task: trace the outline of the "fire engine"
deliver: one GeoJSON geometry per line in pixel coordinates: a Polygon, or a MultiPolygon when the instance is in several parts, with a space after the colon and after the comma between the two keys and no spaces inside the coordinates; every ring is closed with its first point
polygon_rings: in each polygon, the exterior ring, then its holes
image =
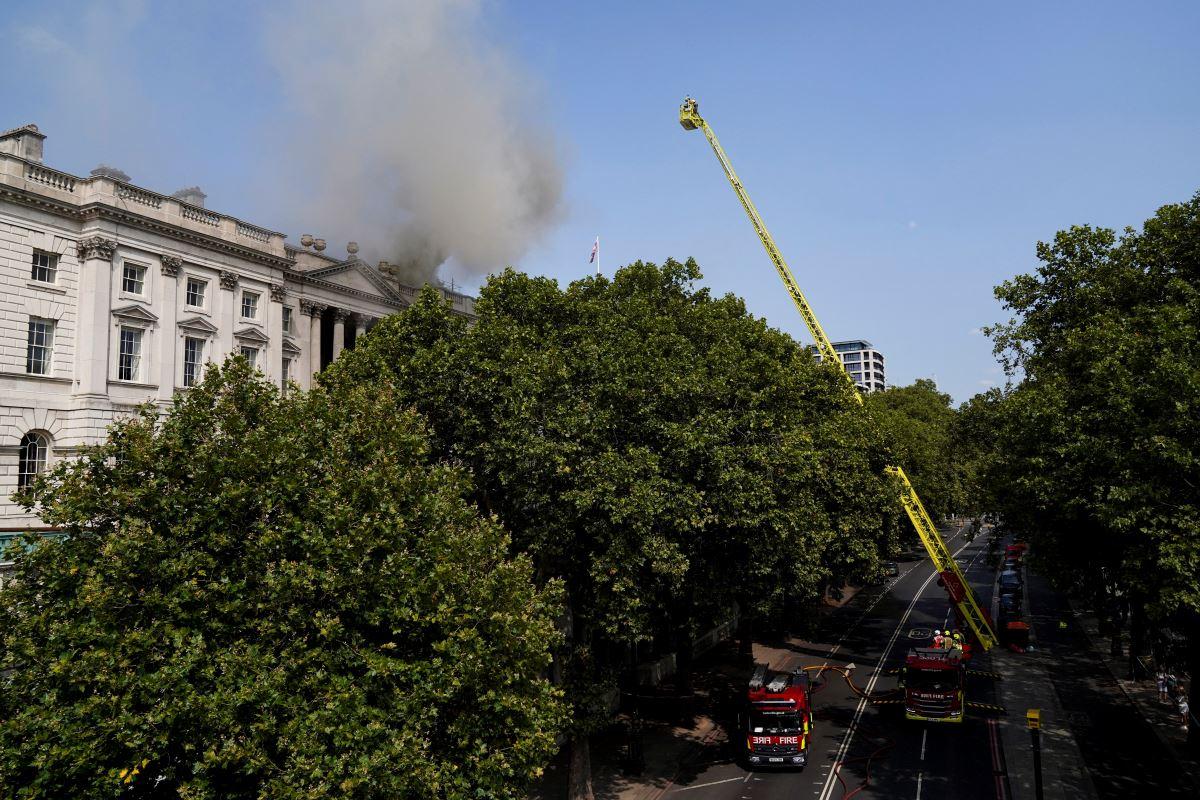
{"type": "Polygon", "coordinates": [[[745,759],[751,767],[804,767],[807,762],[812,723],[809,699],[809,679],[803,670],[788,672],[774,672],[765,664],[756,664],[748,686],[745,707],[740,716],[740,727],[745,735],[745,759]]]}
{"type": "Polygon", "coordinates": [[[969,657],[969,650],[933,648],[915,648],[909,650],[898,685],[904,692],[905,715],[907,719],[934,722],[962,722],[965,703],[964,690],[966,672],[965,665],[969,657]]]}

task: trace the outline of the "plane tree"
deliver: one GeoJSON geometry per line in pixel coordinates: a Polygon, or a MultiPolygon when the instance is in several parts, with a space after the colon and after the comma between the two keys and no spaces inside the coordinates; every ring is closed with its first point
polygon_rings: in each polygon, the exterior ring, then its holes
{"type": "Polygon", "coordinates": [[[332,395],[388,377],[400,407],[414,407],[430,422],[434,456],[471,470],[474,501],[506,526],[516,550],[528,554],[542,579],[558,578],[566,588],[569,643],[559,662],[573,708],[573,795],[589,795],[587,734],[609,718],[608,701],[632,645],[657,639],[686,656],[697,627],[736,600],[747,616],[767,616],[789,602],[815,600],[831,579],[867,575],[877,566],[881,517],[894,489],[882,478],[881,442],[834,368],[818,365],[801,345],[748,314],[741,300],[694,287],[700,273],[693,262],[637,263],[609,278],[593,277],[566,286],[510,270],[491,278],[481,290],[473,322],[451,315],[438,292],[428,288],[413,307],[383,322],[321,377],[332,395]]]}
{"type": "Polygon", "coordinates": [[[956,413],[951,404],[951,396],[940,391],[931,379],[919,379],[909,386],[893,387],[867,395],[865,405],[882,430],[894,463],[902,465],[930,515],[935,519],[964,509],[963,464],[956,451],[954,432],[956,413]]]}
{"type": "Polygon", "coordinates": [[[69,535],[61,542],[40,541],[16,556],[13,578],[0,593],[0,796],[8,798],[414,798],[519,797],[553,752],[563,719],[560,696],[545,675],[558,638],[559,585],[535,580],[530,559],[510,552],[505,532],[463,500],[470,483],[463,471],[431,461],[424,424],[382,379],[360,390],[283,396],[239,358],[213,368],[162,417],[153,407],[114,426],[107,441],[60,465],[20,499],[69,535]]]}
{"type": "Polygon", "coordinates": [[[1082,226],[1060,232],[1052,242],[1038,244],[1039,268],[1002,284],[995,292],[1013,318],[990,329],[998,355],[1018,384],[988,403],[996,447],[991,466],[998,507],[1015,529],[1029,534],[1049,572],[1095,600],[1102,611],[1128,608],[1133,615],[1135,636],[1144,629],[1143,618],[1186,625],[1199,642],[1200,572],[1200,361],[1200,193],[1187,202],[1164,206],[1138,231],[1128,228],[1119,236],[1112,230],[1082,226]]]}

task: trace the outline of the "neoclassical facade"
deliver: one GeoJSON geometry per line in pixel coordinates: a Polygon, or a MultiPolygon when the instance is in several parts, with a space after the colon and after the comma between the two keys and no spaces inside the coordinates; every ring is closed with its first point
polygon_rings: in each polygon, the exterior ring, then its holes
{"type": "MultiPolygon", "coordinates": [[[[0,541],[40,523],[11,502],[10,495],[34,475],[83,446],[103,439],[112,420],[148,401],[166,407],[198,379],[205,363],[222,361],[229,353],[241,352],[269,379],[308,388],[314,375],[358,341],[377,320],[410,304],[419,290],[398,283],[385,263],[371,266],[358,258],[352,242],[343,260],[326,255],[324,241],[304,235],[299,248],[286,243],[284,235],[208,209],[198,187],[166,195],[133,185],[121,171],[102,166],[85,179],[47,167],[43,162],[44,133],[29,125],[0,134],[0,541]]],[[[472,298],[446,291],[455,313],[473,314],[472,298]]]]}

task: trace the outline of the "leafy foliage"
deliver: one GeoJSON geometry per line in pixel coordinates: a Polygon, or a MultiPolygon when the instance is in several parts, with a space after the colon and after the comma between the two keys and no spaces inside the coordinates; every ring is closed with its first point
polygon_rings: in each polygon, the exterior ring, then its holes
{"type": "Polygon", "coordinates": [[[1176,613],[1200,611],[1200,452],[1200,204],[1200,193],[1189,202],[1164,207],[1138,232],[1128,228],[1119,239],[1112,230],[1077,227],[1059,233],[1053,243],[1038,244],[1038,272],[1019,276],[997,288],[997,296],[1014,314],[1013,320],[990,329],[998,354],[1019,383],[1014,389],[979,400],[971,412],[978,431],[989,430],[995,445],[987,467],[998,508],[1013,526],[1028,533],[1038,544],[1037,551],[1078,591],[1097,599],[1123,597],[1160,618],[1176,613]]]}
{"type": "Polygon", "coordinates": [[[749,315],[736,297],[715,298],[691,285],[700,276],[695,264],[669,261],[660,267],[638,261],[612,278],[588,278],[561,289],[555,282],[508,271],[489,280],[478,301],[473,325],[451,315],[436,292],[428,288],[416,305],[376,327],[359,348],[342,356],[321,378],[333,396],[383,379],[397,388],[397,405],[415,407],[430,423],[435,458],[461,463],[474,474],[474,501],[505,523],[516,549],[531,556],[542,579],[559,578],[567,586],[574,651],[567,664],[577,728],[586,729],[600,717],[598,702],[627,643],[687,632],[734,600],[760,616],[778,611],[786,601],[815,599],[829,580],[866,575],[876,568],[882,517],[894,491],[882,478],[882,443],[835,368],[818,365],[799,344],[749,315]]]}
{"type": "Polygon", "coordinates": [[[114,427],[110,439],[41,479],[23,500],[71,535],[61,543],[44,542],[16,559],[16,578],[0,595],[0,797],[358,798],[515,796],[551,754],[563,716],[558,694],[544,677],[557,636],[558,585],[535,590],[530,560],[510,554],[503,530],[462,501],[470,486],[460,471],[430,463],[424,426],[385,379],[365,389],[284,398],[238,359],[214,368],[161,419],[153,409],[114,427]]]}
{"type": "Polygon", "coordinates": [[[966,465],[957,457],[955,437],[956,414],[951,405],[951,397],[939,391],[932,380],[920,379],[906,387],[895,387],[866,396],[866,406],[882,429],[891,451],[893,462],[903,466],[928,512],[935,520],[963,508],[965,497],[966,465]]]}

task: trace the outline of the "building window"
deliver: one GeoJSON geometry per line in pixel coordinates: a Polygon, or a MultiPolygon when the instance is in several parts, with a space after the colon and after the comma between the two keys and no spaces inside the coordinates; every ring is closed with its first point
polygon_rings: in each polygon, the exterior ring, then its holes
{"type": "Polygon", "coordinates": [[[282,309],[282,331],[289,334],[293,333],[293,312],[291,307],[283,306],[282,309]]]}
{"type": "Polygon", "coordinates": [[[30,374],[47,375],[50,370],[55,323],[50,320],[35,318],[30,318],[28,327],[26,371],[30,374]]]}
{"type": "Polygon", "coordinates": [[[247,361],[252,369],[257,368],[257,360],[259,349],[247,346],[240,346],[240,353],[247,361]]]}
{"type": "Polygon", "coordinates": [[[118,369],[117,380],[126,381],[137,381],[140,373],[143,331],[132,327],[120,326],[120,335],[118,369]]]}
{"type": "Polygon", "coordinates": [[[34,250],[32,256],[31,279],[37,281],[48,283],[56,283],[57,261],[57,256],[38,250],[34,250]]]}
{"type": "Polygon", "coordinates": [[[18,471],[18,488],[23,489],[32,484],[37,475],[45,470],[48,452],[48,443],[46,438],[39,434],[30,432],[23,437],[20,444],[18,471]]]}
{"type": "Polygon", "coordinates": [[[204,339],[192,337],[185,337],[184,342],[183,367],[183,387],[191,387],[195,385],[201,373],[203,359],[204,339]]]}
{"type": "Polygon", "coordinates": [[[127,262],[123,264],[122,291],[128,294],[143,295],[145,290],[145,281],[146,267],[141,265],[133,264],[127,262]]]}
{"type": "Polygon", "coordinates": [[[281,387],[286,390],[291,379],[291,371],[292,359],[288,357],[283,357],[281,365],[281,387]]]}
{"type": "Polygon", "coordinates": [[[203,308],[205,304],[205,297],[207,285],[207,281],[192,277],[187,278],[185,302],[187,306],[198,308],[203,308]]]}
{"type": "Polygon", "coordinates": [[[247,291],[242,293],[241,314],[242,318],[247,319],[256,319],[259,297],[257,293],[247,291]]]}

